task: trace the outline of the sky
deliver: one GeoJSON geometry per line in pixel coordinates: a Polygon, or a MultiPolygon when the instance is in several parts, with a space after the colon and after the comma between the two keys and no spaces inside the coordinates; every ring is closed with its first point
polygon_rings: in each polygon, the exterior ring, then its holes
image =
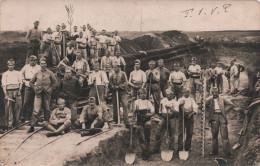
{"type": "Polygon", "coordinates": [[[1,4],[0,8],[0,31],[10,31],[19,30],[26,31],[33,27],[33,23],[36,19],[40,21],[40,29],[45,31],[48,27],[55,29],[56,24],[66,23],[68,27],[65,5],[72,4],[74,9],[73,21],[73,25],[81,26],[85,24],[89,23],[98,31],[105,29],[109,31],[117,30],[122,31],[158,31],[171,30],[194,31],[238,30],[260,30],[260,4],[257,0],[253,1],[244,1],[240,0],[234,1],[221,1],[195,0],[191,1],[187,0],[183,1],[171,0],[0,0],[1,4]]]}

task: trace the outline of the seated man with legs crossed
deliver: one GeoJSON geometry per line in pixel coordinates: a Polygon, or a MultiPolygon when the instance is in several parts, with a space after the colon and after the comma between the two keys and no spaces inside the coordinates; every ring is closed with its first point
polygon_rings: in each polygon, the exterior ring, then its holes
{"type": "Polygon", "coordinates": [[[48,137],[60,135],[64,132],[69,130],[69,129],[71,125],[71,111],[69,108],[65,107],[65,103],[66,103],[64,99],[60,98],[58,100],[58,108],[54,109],[52,112],[49,122],[48,121],[44,121],[43,123],[43,127],[46,129],[52,131],[48,133],[45,135],[48,137]]]}

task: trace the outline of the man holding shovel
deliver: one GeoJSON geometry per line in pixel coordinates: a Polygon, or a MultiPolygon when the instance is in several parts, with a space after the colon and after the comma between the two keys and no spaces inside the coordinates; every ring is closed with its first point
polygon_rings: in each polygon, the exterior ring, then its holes
{"type": "Polygon", "coordinates": [[[113,112],[114,122],[118,123],[120,122],[118,115],[120,116],[120,114],[118,114],[118,112],[120,108],[118,108],[120,102],[121,102],[123,107],[123,111],[124,125],[125,123],[126,127],[129,127],[128,110],[128,92],[127,88],[128,82],[125,72],[121,71],[121,68],[119,63],[117,63],[114,69],[114,73],[110,76],[109,83],[111,88],[112,94],[113,112]],[[119,119],[119,122],[118,121],[119,119]]]}
{"type": "Polygon", "coordinates": [[[229,158],[234,158],[231,154],[231,150],[228,135],[228,130],[227,126],[228,122],[227,117],[227,112],[233,109],[234,107],[233,103],[229,101],[221,96],[218,95],[218,88],[214,87],[212,90],[213,95],[206,99],[206,110],[208,110],[209,114],[209,123],[211,124],[212,132],[212,151],[211,155],[214,155],[212,156],[218,155],[218,137],[219,129],[222,137],[222,143],[223,149],[225,156],[229,158]]]}

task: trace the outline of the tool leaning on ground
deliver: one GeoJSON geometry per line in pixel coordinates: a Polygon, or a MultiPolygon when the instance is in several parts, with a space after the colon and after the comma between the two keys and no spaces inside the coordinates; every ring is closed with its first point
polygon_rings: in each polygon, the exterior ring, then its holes
{"type": "Polygon", "coordinates": [[[185,137],[184,136],[186,135],[185,132],[185,128],[184,124],[185,126],[184,119],[185,121],[184,116],[184,110],[182,110],[182,116],[183,114],[182,118],[183,128],[183,134],[182,132],[183,136],[183,149],[182,151],[179,151],[179,158],[182,160],[187,160],[189,156],[189,152],[187,151],[185,151],[185,137]]]}
{"type": "Polygon", "coordinates": [[[169,134],[168,130],[169,120],[169,115],[168,111],[169,113],[169,108],[167,108],[167,113],[166,126],[167,124],[166,131],[166,140],[167,148],[169,149],[165,150],[162,150],[161,153],[161,157],[163,161],[170,161],[172,159],[173,155],[173,150],[170,150],[169,147],[169,134]]]}
{"type": "Polygon", "coordinates": [[[27,122],[20,124],[20,125],[9,130],[2,135],[0,137],[1,138],[15,130],[21,127],[30,123],[30,122],[31,121],[27,122]]]}
{"type": "Polygon", "coordinates": [[[136,156],[136,153],[133,152],[132,146],[133,128],[134,115],[133,113],[132,119],[132,123],[130,129],[130,143],[129,152],[127,152],[125,156],[125,160],[126,164],[133,164],[135,160],[136,156]]]}

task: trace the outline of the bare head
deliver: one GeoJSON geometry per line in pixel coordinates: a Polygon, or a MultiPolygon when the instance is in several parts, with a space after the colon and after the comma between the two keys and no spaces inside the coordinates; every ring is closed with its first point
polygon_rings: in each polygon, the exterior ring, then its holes
{"type": "Polygon", "coordinates": [[[139,91],[139,96],[141,100],[145,100],[147,96],[147,92],[145,88],[141,88],[139,91]]]}
{"type": "Polygon", "coordinates": [[[90,97],[89,100],[89,106],[91,109],[95,108],[96,104],[96,98],[94,97],[90,97]]]}
{"type": "Polygon", "coordinates": [[[60,25],[57,25],[56,27],[56,31],[59,32],[60,30],[60,25]]]}
{"type": "Polygon", "coordinates": [[[85,26],[84,24],[82,28],[84,32],[86,29],[86,25],[85,26]]]}
{"type": "Polygon", "coordinates": [[[37,57],[35,55],[31,55],[29,58],[29,63],[31,66],[35,66],[37,63],[37,57]]]}
{"type": "Polygon", "coordinates": [[[58,100],[58,106],[59,110],[64,110],[65,106],[66,103],[64,99],[60,98],[58,100]]]}
{"type": "Polygon", "coordinates": [[[135,69],[138,70],[140,69],[140,65],[141,63],[139,59],[138,58],[135,62],[135,69]]]}
{"type": "Polygon", "coordinates": [[[46,59],[44,58],[43,57],[40,61],[40,65],[42,70],[45,70],[47,66],[46,59]]]}
{"type": "Polygon", "coordinates": [[[190,96],[190,90],[188,89],[184,89],[183,91],[183,95],[186,99],[187,98],[190,96]]]}
{"type": "Polygon", "coordinates": [[[158,65],[160,68],[164,67],[164,63],[163,59],[159,59],[158,61],[158,65]]]}
{"type": "Polygon", "coordinates": [[[77,32],[78,27],[76,26],[73,27],[75,33],[76,32],[77,32]]]}
{"type": "Polygon", "coordinates": [[[38,29],[39,23],[39,21],[35,21],[34,24],[34,28],[37,29],[38,29]]]}
{"type": "Polygon", "coordinates": [[[64,23],[62,23],[61,27],[63,28],[61,29],[66,29],[66,24],[64,23]]]}
{"type": "Polygon", "coordinates": [[[94,63],[93,67],[96,72],[99,71],[100,66],[98,62],[97,62],[95,63],[94,63]]]}
{"type": "Polygon", "coordinates": [[[215,99],[219,97],[218,90],[216,87],[213,87],[212,90],[213,98],[215,99]]]}
{"type": "Polygon", "coordinates": [[[65,71],[65,75],[63,76],[67,79],[70,79],[72,77],[72,73],[71,68],[66,68],[65,71]]]}
{"type": "Polygon", "coordinates": [[[80,32],[79,35],[80,38],[84,37],[83,36],[83,32],[80,32]]]}
{"type": "Polygon", "coordinates": [[[7,66],[9,71],[13,71],[15,66],[15,61],[13,59],[9,59],[7,62],[7,66]]]}
{"type": "Polygon", "coordinates": [[[173,92],[169,89],[167,89],[166,92],[166,96],[169,101],[173,99],[175,96],[173,92]]]}
{"type": "Polygon", "coordinates": [[[101,34],[104,35],[106,34],[106,30],[102,30],[101,34]]]}
{"type": "Polygon", "coordinates": [[[152,70],[154,70],[155,66],[155,62],[154,61],[150,61],[149,64],[149,68],[152,70]]]}

